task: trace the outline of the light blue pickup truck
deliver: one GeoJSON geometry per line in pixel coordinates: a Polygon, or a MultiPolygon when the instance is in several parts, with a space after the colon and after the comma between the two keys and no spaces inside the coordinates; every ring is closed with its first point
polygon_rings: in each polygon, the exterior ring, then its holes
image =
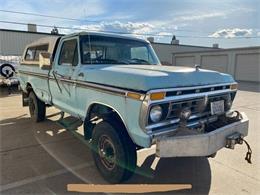
{"type": "Polygon", "coordinates": [[[150,147],[156,144],[156,156],[161,157],[214,156],[217,151],[225,147],[233,149],[235,144],[243,144],[243,139],[248,133],[248,120],[246,115],[237,111],[232,111],[231,107],[237,91],[237,84],[230,75],[202,69],[198,65],[193,68],[168,66],[162,66],[149,42],[140,39],[112,34],[82,32],[60,37],[43,38],[31,44],[26,47],[18,74],[23,95],[23,105],[29,105],[29,109],[32,119],[37,122],[44,121],[46,113],[46,106],[53,106],[81,120],[84,125],[84,136],[91,147],[95,163],[102,176],[111,183],[117,183],[129,178],[135,170],[137,158],[137,150],[150,147]]]}

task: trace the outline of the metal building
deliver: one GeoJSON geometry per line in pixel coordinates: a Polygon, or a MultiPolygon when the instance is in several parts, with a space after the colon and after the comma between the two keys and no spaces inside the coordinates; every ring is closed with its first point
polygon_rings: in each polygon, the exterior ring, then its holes
{"type": "Polygon", "coordinates": [[[40,38],[48,36],[57,36],[49,33],[34,32],[28,31],[11,30],[5,29],[4,29],[0,29],[0,55],[5,56],[21,56],[26,45],[40,38]]]}
{"type": "Polygon", "coordinates": [[[219,48],[209,47],[197,46],[189,45],[185,45],[177,43],[172,44],[174,43],[169,44],[167,43],[163,43],[151,42],[152,45],[162,64],[167,65],[172,65],[173,63],[172,53],[183,52],[204,51],[202,50],[219,50],[219,48]]]}
{"type": "Polygon", "coordinates": [[[194,67],[194,64],[198,64],[202,66],[202,68],[219,71],[225,73],[233,75],[236,80],[241,81],[260,82],[260,46],[258,47],[251,47],[235,48],[214,50],[210,50],[187,52],[176,52],[172,54],[173,61],[172,65],[179,66],[187,66],[194,67]]]}

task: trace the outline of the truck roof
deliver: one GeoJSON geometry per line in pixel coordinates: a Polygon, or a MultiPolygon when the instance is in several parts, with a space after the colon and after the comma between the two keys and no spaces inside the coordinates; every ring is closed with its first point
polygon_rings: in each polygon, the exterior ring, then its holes
{"type": "Polygon", "coordinates": [[[149,42],[143,39],[131,36],[127,36],[128,34],[127,33],[123,35],[121,35],[114,33],[97,32],[91,32],[81,31],[83,32],[79,32],[66,35],[62,36],[65,38],[66,37],[78,36],[85,35],[94,35],[101,36],[112,37],[117,38],[128,39],[144,42],[148,43],[149,42]]]}
{"type": "Polygon", "coordinates": [[[34,41],[26,46],[28,47],[35,46],[44,44],[54,42],[56,42],[57,38],[58,40],[60,36],[54,36],[56,37],[49,36],[47,36],[42,38],[35,40],[37,41],[34,41]]]}
{"type": "MultiPolygon", "coordinates": [[[[61,37],[65,38],[77,36],[86,35],[94,35],[101,36],[112,37],[116,38],[129,39],[137,41],[139,41],[149,43],[146,40],[130,36],[116,34],[114,33],[94,32],[91,32],[81,31],[83,32],[79,32],[66,35],[65,35],[61,37]]],[[[27,45],[26,48],[40,45],[47,44],[49,45],[49,50],[52,51],[53,51],[54,48],[57,41],[61,36],[47,36],[42,38],[41,38],[27,45]]]]}
{"type": "MultiPolygon", "coordinates": [[[[142,42],[149,43],[149,42],[143,39],[138,38],[131,36],[125,36],[128,34],[122,35],[121,35],[113,33],[95,32],[91,32],[81,31],[83,32],[79,32],[61,36],[47,36],[39,39],[27,45],[24,51],[23,56],[23,61],[26,62],[26,60],[24,60],[26,53],[26,52],[28,48],[37,46],[42,45],[48,45],[48,52],[53,54],[55,53],[55,49],[59,39],[62,37],[62,39],[63,39],[76,36],[92,35],[101,36],[118,38],[138,41],[142,42]]],[[[28,63],[30,63],[29,61],[28,63]]]]}
{"type": "MultiPolygon", "coordinates": [[[[129,36],[125,36],[128,34],[122,35],[121,35],[113,33],[95,32],[91,32],[81,31],[83,32],[71,33],[73,34],[64,35],[61,37],[65,38],[84,35],[93,35],[102,36],[118,38],[125,39],[129,39],[137,41],[141,41],[144,42],[149,43],[149,42],[143,39],[142,39],[135,37],[129,36]]],[[[41,38],[27,45],[26,44],[26,48],[35,46],[39,45],[48,44],[51,51],[53,50],[57,41],[61,36],[48,36],[41,38]]]]}
{"type": "Polygon", "coordinates": [[[49,45],[49,49],[51,52],[54,48],[57,41],[60,37],[61,36],[57,36],[53,37],[47,36],[48,37],[44,37],[37,40],[27,45],[26,48],[32,47],[40,45],[48,44],[49,45]]]}

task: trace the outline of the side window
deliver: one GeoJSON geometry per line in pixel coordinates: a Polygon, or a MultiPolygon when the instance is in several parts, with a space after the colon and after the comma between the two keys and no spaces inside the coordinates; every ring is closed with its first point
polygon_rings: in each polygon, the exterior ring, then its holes
{"type": "Polygon", "coordinates": [[[41,45],[28,48],[26,53],[25,60],[30,61],[39,61],[39,54],[40,52],[44,52],[48,51],[48,44],[44,45],[41,45]]]}
{"type": "Polygon", "coordinates": [[[75,39],[72,40],[64,41],[59,58],[58,64],[61,65],[74,65],[74,66],[78,64],[78,55],[77,44],[77,40],[75,39]]]}
{"type": "Polygon", "coordinates": [[[146,47],[134,47],[132,48],[131,49],[131,58],[133,59],[135,58],[144,60],[149,61],[148,51],[146,47]]]}
{"type": "Polygon", "coordinates": [[[35,47],[32,47],[28,48],[26,53],[25,60],[31,61],[34,60],[35,52],[35,47]]]}
{"type": "Polygon", "coordinates": [[[36,48],[34,60],[37,61],[39,60],[39,53],[42,52],[47,52],[48,50],[48,45],[39,45],[41,46],[36,46],[36,48]]]}

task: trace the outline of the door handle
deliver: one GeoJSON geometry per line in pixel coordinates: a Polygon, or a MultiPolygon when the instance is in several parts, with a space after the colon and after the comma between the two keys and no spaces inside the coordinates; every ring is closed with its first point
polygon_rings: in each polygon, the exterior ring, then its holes
{"type": "Polygon", "coordinates": [[[66,76],[62,75],[61,77],[64,79],[71,80],[71,77],[70,76],[66,76]]]}
{"type": "Polygon", "coordinates": [[[84,77],[84,73],[82,72],[77,75],[80,77],[84,77]]]}

